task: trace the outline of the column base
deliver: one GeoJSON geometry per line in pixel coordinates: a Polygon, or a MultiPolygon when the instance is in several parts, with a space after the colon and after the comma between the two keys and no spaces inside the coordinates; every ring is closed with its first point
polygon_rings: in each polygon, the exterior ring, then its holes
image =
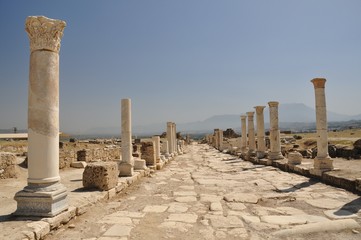
{"type": "Polygon", "coordinates": [[[265,157],[266,155],[264,151],[257,151],[256,153],[256,157],[259,159],[261,159],[265,157]]]}
{"type": "Polygon", "coordinates": [[[20,191],[15,194],[14,198],[17,202],[17,208],[13,215],[18,216],[34,216],[49,217],[53,217],[64,211],[68,209],[67,194],[67,190],[65,186],[60,183],[50,184],[30,184],[20,191]]]}
{"type": "Polygon", "coordinates": [[[133,165],[130,163],[126,163],[122,162],[118,164],[119,176],[122,177],[126,177],[133,176],[133,165]]]}
{"type": "Polygon", "coordinates": [[[272,160],[279,160],[284,158],[284,157],[281,152],[269,152],[269,159],[272,160]]]}
{"type": "Polygon", "coordinates": [[[134,159],[134,170],[143,170],[147,169],[146,162],[145,160],[141,159],[134,159]]]}
{"type": "Polygon", "coordinates": [[[324,172],[325,171],[329,171],[334,169],[333,164],[333,159],[332,159],[329,157],[324,158],[320,158],[316,157],[314,160],[314,170],[316,171],[320,171],[324,172]]]}

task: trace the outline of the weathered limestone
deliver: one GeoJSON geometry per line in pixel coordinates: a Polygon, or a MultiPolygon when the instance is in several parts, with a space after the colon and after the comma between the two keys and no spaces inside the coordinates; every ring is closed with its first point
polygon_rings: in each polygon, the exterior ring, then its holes
{"type": "Polygon", "coordinates": [[[163,139],[162,141],[161,148],[161,153],[167,158],[169,158],[170,154],[169,156],[169,151],[168,140],[163,139]]]}
{"type": "Polygon", "coordinates": [[[173,123],[171,122],[167,122],[167,138],[169,149],[169,154],[171,154],[171,156],[174,152],[173,130],[172,127],[173,129],[173,123]]]}
{"type": "Polygon", "coordinates": [[[132,142],[131,119],[131,99],[122,99],[121,102],[121,145],[122,159],[118,166],[119,170],[119,176],[131,176],[133,175],[133,171],[134,161],[132,154],[132,142]]]}
{"type": "Polygon", "coordinates": [[[16,161],[16,155],[12,153],[6,152],[0,152],[0,179],[11,178],[16,178],[18,175],[18,173],[16,161]]]}
{"type": "Polygon", "coordinates": [[[30,42],[30,47],[31,53],[30,58],[29,81],[28,110],[28,185],[21,191],[17,193],[14,198],[17,202],[17,209],[14,215],[39,216],[54,216],[67,209],[68,205],[66,198],[67,194],[66,188],[60,183],[59,168],[59,57],[60,43],[66,23],[64,21],[51,19],[41,16],[31,16],[26,19],[26,28],[30,42]]]}
{"type": "Polygon", "coordinates": [[[289,152],[288,155],[288,164],[295,165],[301,164],[303,158],[302,154],[296,151],[294,152],[289,152]]]}
{"type": "Polygon", "coordinates": [[[255,139],[254,124],[254,112],[247,112],[248,124],[248,134],[249,146],[248,153],[249,157],[255,155],[256,145],[255,139]]]}
{"type": "Polygon", "coordinates": [[[160,163],[160,137],[158,136],[153,136],[152,138],[154,149],[154,165],[156,165],[159,161],[160,163]]]}
{"type": "Polygon", "coordinates": [[[115,162],[98,162],[94,163],[91,163],[86,166],[84,171],[83,174],[83,180],[82,178],[84,188],[96,188],[105,191],[113,188],[117,186],[118,180],[118,170],[117,163],[115,162]]]}
{"type": "Polygon", "coordinates": [[[327,132],[328,128],[327,119],[326,100],[325,95],[325,85],[326,79],[322,78],[316,78],[310,81],[314,84],[315,94],[316,118],[317,142],[317,155],[314,161],[314,169],[313,169],[316,174],[321,174],[325,171],[332,170],[333,168],[333,161],[330,157],[328,153],[328,137],[327,132]]]}
{"type": "Polygon", "coordinates": [[[278,107],[279,103],[275,101],[270,101],[269,103],[268,101],[270,116],[270,147],[269,158],[270,160],[274,160],[283,159],[283,156],[281,152],[280,133],[279,128],[278,111],[278,107]]]}
{"type": "Polygon", "coordinates": [[[177,137],[176,125],[173,121],[172,125],[173,135],[173,139],[174,149],[173,147],[174,151],[174,154],[177,155],[179,154],[178,150],[177,137]]]}
{"type": "Polygon", "coordinates": [[[241,140],[241,151],[244,155],[247,151],[247,130],[246,121],[247,117],[246,115],[242,115],[241,118],[241,128],[242,130],[241,135],[242,133],[241,140]]]}
{"type": "Polygon", "coordinates": [[[263,113],[265,106],[256,106],[255,108],[256,112],[257,128],[257,150],[256,154],[258,159],[264,158],[266,149],[265,140],[265,136],[264,119],[264,115],[263,113]]]}

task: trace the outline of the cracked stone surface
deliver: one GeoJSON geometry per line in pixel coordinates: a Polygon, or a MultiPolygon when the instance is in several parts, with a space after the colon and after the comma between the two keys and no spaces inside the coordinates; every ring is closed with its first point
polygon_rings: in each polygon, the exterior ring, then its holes
{"type": "Polygon", "coordinates": [[[256,165],[218,151],[206,145],[200,144],[187,145],[187,154],[179,155],[162,169],[128,188],[125,192],[106,202],[98,202],[82,216],[70,222],[76,227],[69,228],[65,225],[46,237],[47,240],[64,239],[90,239],[94,240],[111,239],[133,240],[152,239],[204,239],[208,240],[225,239],[306,239],[310,240],[327,239],[361,239],[361,198],[357,195],[296,174],[287,173],[269,166],[256,165]]]}

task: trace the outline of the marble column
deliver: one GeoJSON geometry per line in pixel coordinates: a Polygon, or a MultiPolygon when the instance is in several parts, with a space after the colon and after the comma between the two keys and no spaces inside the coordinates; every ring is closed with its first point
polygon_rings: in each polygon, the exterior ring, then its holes
{"type": "Polygon", "coordinates": [[[248,155],[251,156],[255,155],[256,145],[255,139],[254,122],[254,112],[247,112],[248,124],[248,136],[249,144],[248,155]]]}
{"type": "Polygon", "coordinates": [[[219,129],[214,129],[214,142],[213,147],[217,149],[218,149],[219,143],[219,135],[218,137],[219,133],[219,129]]]}
{"type": "Polygon", "coordinates": [[[247,151],[247,127],[246,123],[247,117],[246,115],[241,115],[241,136],[242,134],[241,139],[241,150],[242,154],[245,154],[247,151]]]}
{"type": "Polygon", "coordinates": [[[310,81],[314,84],[315,94],[316,119],[317,139],[317,155],[314,161],[314,169],[321,172],[333,169],[333,160],[329,157],[328,148],[328,135],[327,131],[328,131],[326,103],[325,92],[325,85],[326,79],[322,78],[316,78],[310,81]]]}
{"type": "Polygon", "coordinates": [[[255,108],[256,112],[257,130],[257,150],[256,154],[258,159],[264,158],[266,149],[265,142],[265,136],[264,117],[264,113],[263,113],[265,106],[256,106],[255,108]]]}
{"type": "Polygon", "coordinates": [[[131,99],[122,99],[121,102],[121,147],[122,159],[118,166],[119,170],[119,176],[131,176],[133,175],[134,165],[134,160],[132,156],[132,142],[131,119],[131,99]]]}
{"type": "Polygon", "coordinates": [[[30,41],[30,58],[29,81],[28,104],[28,174],[27,185],[23,190],[16,193],[14,198],[17,202],[17,208],[14,215],[27,216],[34,216],[53,217],[68,208],[67,198],[67,189],[60,183],[59,168],[59,56],[60,44],[64,29],[66,25],[65,21],[51,19],[41,16],[31,16],[26,19],[25,28],[30,41]]]}
{"type": "Polygon", "coordinates": [[[177,134],[176,125],[177,124],[173,123],[173,130],[174,146],[174,150],[176,155],[180,154],[178,150],[178,143],[177,134]]]}
{"type": "Polygon", "coordinates": [[[152,139],[154,147],[154,157],[155,161],[154,165],[160,161],[160,137],[158,136],[153,136],[152,139]]]}
{"type": "Polygon", "coordinates": [[[269,158],[270,160],[274,160],[283,159],[283,156],[281,152],[280,133],[279,129],[278,110],[278,106],[280,104],[276,101],[270,101],[269,103],[268,101],[270,116],[270,145],[269,158]]]}
{"type": "Polygon", "coordinates": [[[173,137],[172,122],[167,122],[167,133],[166,133],[168,144],[169,150],[168,150],[170,155],[173,155],[174,150],[173,149],[174,146],[173,141],[173,137]]]}
{"type": "Polygon", "coordinates": [[[219,151],[223,151],[223,130],[219,130],[218,133],[218,149],[219,151]]]}

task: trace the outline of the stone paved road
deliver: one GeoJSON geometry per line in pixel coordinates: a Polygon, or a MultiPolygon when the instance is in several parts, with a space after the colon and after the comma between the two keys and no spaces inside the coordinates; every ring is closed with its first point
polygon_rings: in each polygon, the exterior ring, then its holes
{"type": "Polygon", "coordinates": [[[196,145],[188,146],[187,154],[179,156],[162,170],[155,173],[153,177],[144,179],[141,183],[129,188],[126,194],[117,197],[109,202],[99,203],[91,208],[87,213],[55,232],[47,236],[46,239],[156,239],[329,239],[361,239],[361,211],[361,197],[341,189],[335,188],[301,176],[280,171],[272,167],[254,165],[236,158],[232,156],[220,153],[206,145],[196,145]]]}

